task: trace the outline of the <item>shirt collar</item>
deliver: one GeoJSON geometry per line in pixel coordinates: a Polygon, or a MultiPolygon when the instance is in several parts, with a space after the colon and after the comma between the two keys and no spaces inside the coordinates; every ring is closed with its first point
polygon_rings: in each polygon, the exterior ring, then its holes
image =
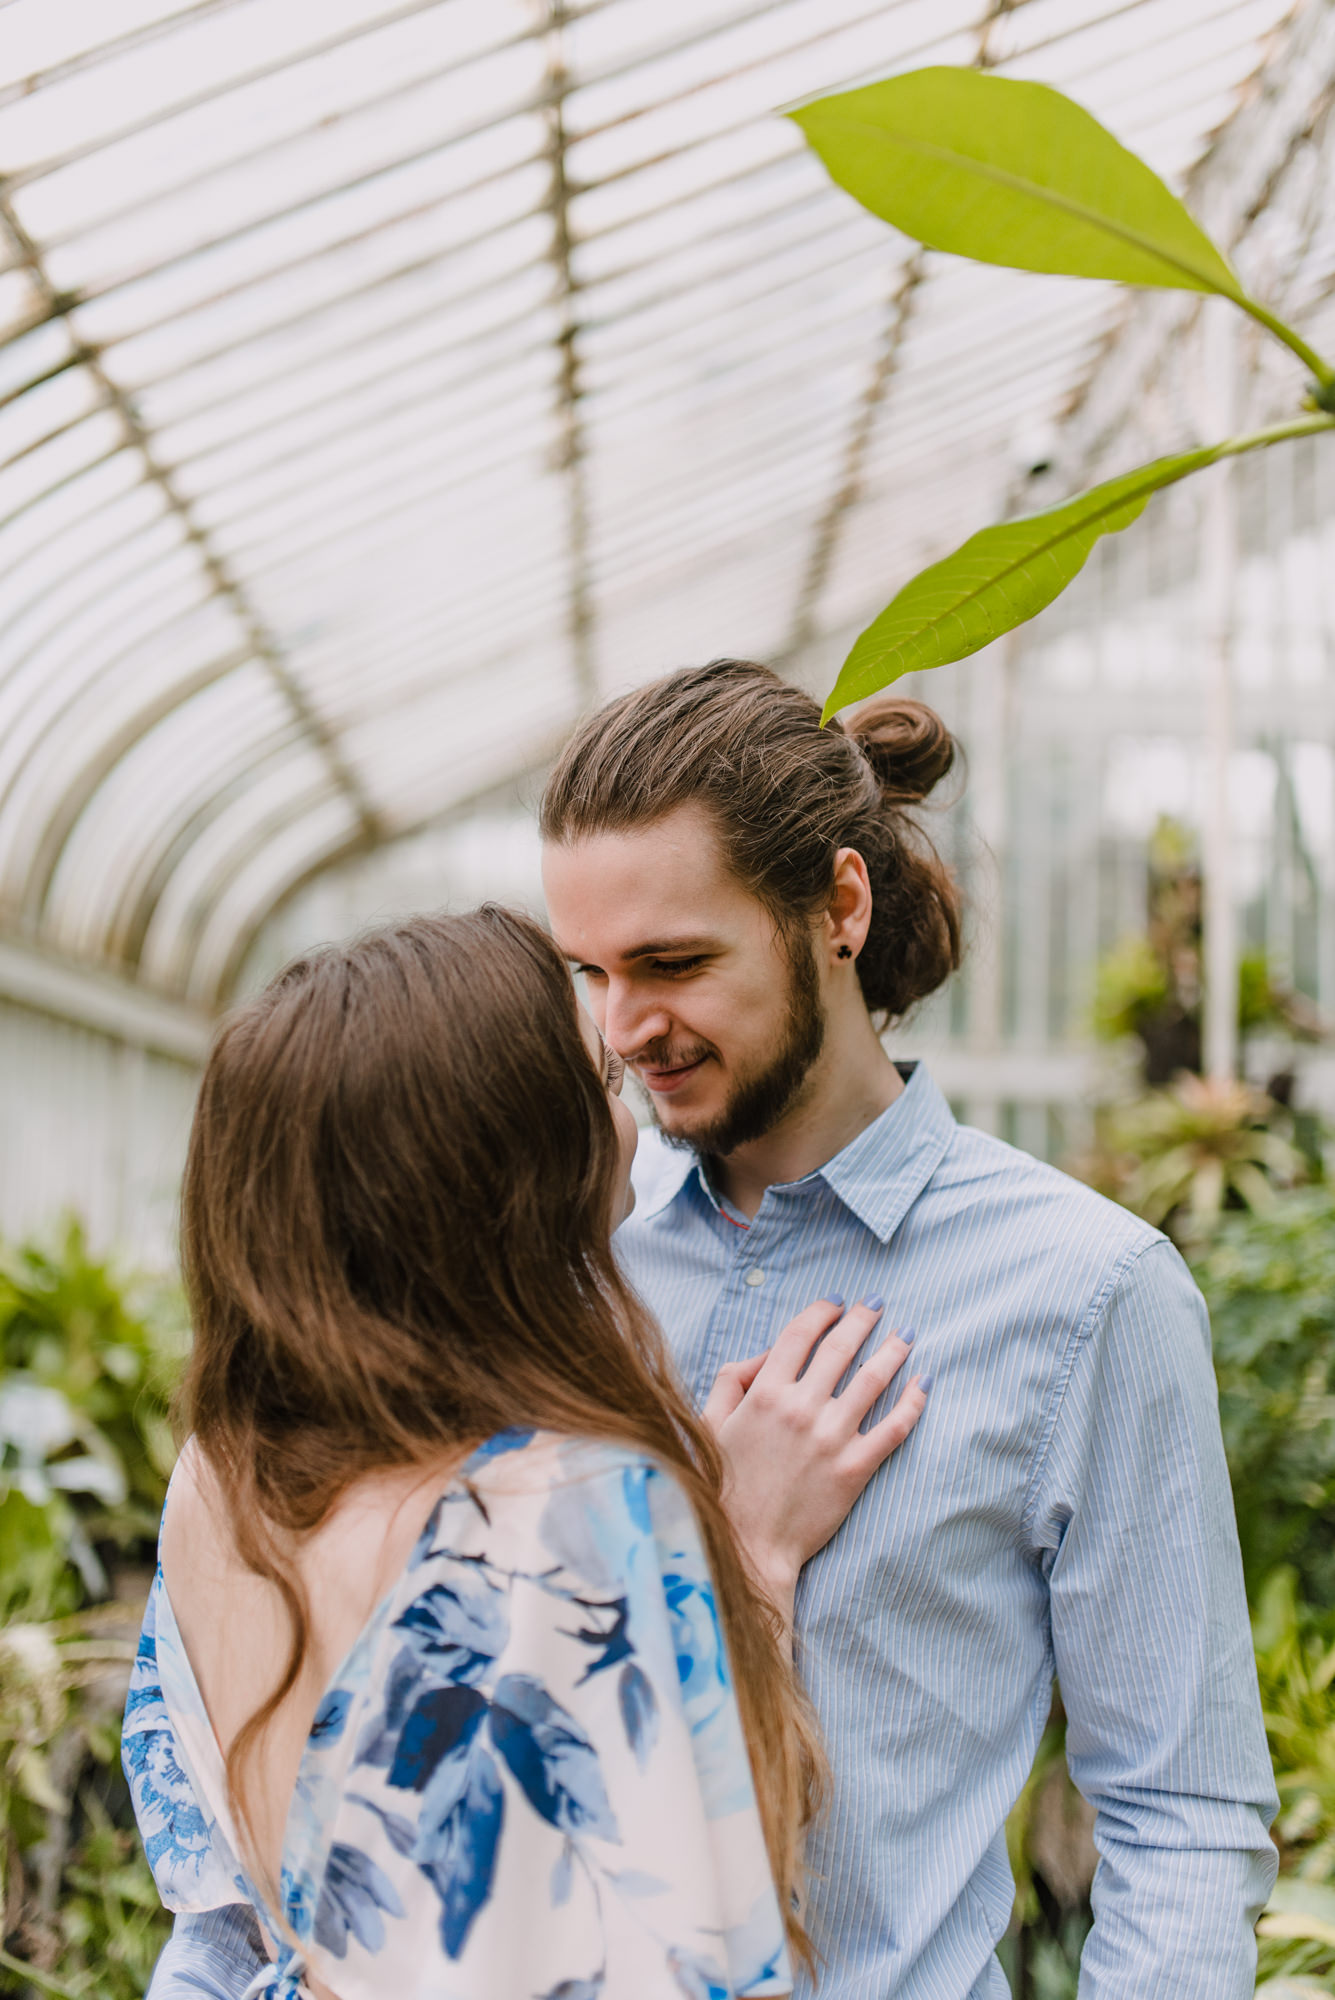
{"type": "MultiPolygon", "coordinates": [[[[828,1163],[791,1187],[822,1180],[844,1205],[883,1242],[888,1240],[941,1163],[955,1131],[955,1120],[946,1100],[921,1062],[897,1064],[906,1087],[896,1100],[828,1163]]],[[[641,1194],[640,1212],[647,1220],[662,1212],[675,1201],[693,1177],[712,1204],[718,1203],[698,1155],[661,1144],[652,1187],[641,1194]]]]}
{"type": "Polygon", "coordinates": [[[922,1063],[897,1065],[905,1081],[905,1091],[817,1174],[861,1222],[886,1243],[937,1169],[952,1141],[957,1124],[946,1100],[922,1063]]]}

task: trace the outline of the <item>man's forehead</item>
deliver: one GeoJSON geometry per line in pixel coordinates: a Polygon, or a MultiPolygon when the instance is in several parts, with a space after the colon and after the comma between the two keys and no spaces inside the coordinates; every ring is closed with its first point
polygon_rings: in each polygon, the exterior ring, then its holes
{"type": "Polygon", "coordinates": [[[713,907],[714,899],[703,892],[698,877],[678,887],[663,877],[630,888],[613,876],[593,873],[573,887],[567,878],[548,880],[548,906],[556,943],[574,961],[596,958],[601,964],[719,951],[737,926],[737,916],[725,891],[723,908],[713,907]]]}
{"type": "Polygon", "coordinates": [[[628,959],[718,948],[722,933],[735,927],[749,898],[716,854],[702,847],[698,829],[660,822],[657,826],[593,834],[567,843],[549,843],[543,850],[543,871],[550,917],[557,942],[571,958],[628,959]]]}

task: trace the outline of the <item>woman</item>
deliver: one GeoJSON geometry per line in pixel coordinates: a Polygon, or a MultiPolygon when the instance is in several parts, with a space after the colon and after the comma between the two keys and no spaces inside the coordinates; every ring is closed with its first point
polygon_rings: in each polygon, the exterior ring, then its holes
{"type": "Polygon", "coordinates": [[[616,1096],[620,1066],[579,1011],[565,964],[537,925],[491,906],[461,918],[418,918],[296,963],[221,1030],[201,1085],[184,1185],[183,1252],[196,1336],[182,1401],[189,1437],[165,1512],[159,1569],[127,1706],[123,1756],[162,1898],[177,1911],[251,1905],[270,1953],[251,1990],[275,1996],[578,2000],[783,1994],[811,1952],[795,1906],[801,1833],[819,1794],[821,1760],[764,1575],[787,1576],[832,1533],[862,1483],[915,1422],[924,1402],[917,1385],[865,1436],[858,1427],[908,1351],[891,1338],[868,1359],[834,1409],[830,1396],[876,1317],[823,1301],[784,1332],[771,1354],[722,1379],[708,1415],[746,1453],[805,1399],[810,1475],[748,1562],[723,1512],[724,1459],[674,1381],[657,1332],[617,1272],[610,1233],[627,1208],[635,1124],[616,1096]]]}

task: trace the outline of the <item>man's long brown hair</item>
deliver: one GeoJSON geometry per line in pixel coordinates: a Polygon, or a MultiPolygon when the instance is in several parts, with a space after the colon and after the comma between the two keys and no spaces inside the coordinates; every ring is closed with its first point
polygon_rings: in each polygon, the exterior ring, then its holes
{"type": "Polygon", "coordinates": [[[927,706],[897,694],[880,695],[823,728],[819,703],[760,663],[719,658],[632,690],[588,716],[566,744],[547,783],[539,811],[543,840],[559,844],[654,823],[685,806],[698,805],[711,815],[732,873],[767,906],[781,933],[796,935],[831,906],[837,850],[852,847],[866,862],[872,894],[872,920],[856,964],[866,1007],[877,1022],[897,1021],[944,982],[961,962],[960,892],[915,814],[956,760],[956,744],[941,718],[927,706]]]}
{"type": "Polygon", "coordinates": [[[222,1026],[205,1069],[192,1131],[183,1192],[182,1246],[195,1335],[181,1413],[221,1486],[240,1557],[278,1590],[290,1616],[290,1648],[279,1680],[230,1745],[226,1771],[240,1828],[252,1827],[246,1799],[264,1730],[300,1677],[311,1619],[292,1549],[360,1475],[431,1462],[515,1425],[614,1441],[649,1454],[682,1484],[695,1510],[713,1572],[769,1852],[794,1951],[809,1966],[810,1944],[791,1907],[802,1836],[822,1785],[822,1756],[770,1607],[752,1580],[723,1512],[719,1451],[678,1387],[658,1330],[620,1274],[610,1246],[618,1147],[606,1092],[581,1035],[572,981],[551,940],[528,918],[489,905],[467,915],[416,917],[298,960],[222,1026]]]}

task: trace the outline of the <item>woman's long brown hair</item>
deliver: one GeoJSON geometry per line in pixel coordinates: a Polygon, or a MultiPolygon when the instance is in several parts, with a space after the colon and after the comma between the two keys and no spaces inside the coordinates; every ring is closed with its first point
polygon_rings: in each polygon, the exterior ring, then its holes
{"type": "Polygon", "coordinates": [[[223,1025],[203,1074],[182,1193],[182,1249],[195,1333],[181,1411],[221,1486],[240,1557],[277,1588],[290,1616],[290,1648],[280,1680],[229,1746],[226,1771],[238,1822],[249,1845],[248,1789],[265,1729],[298,1680],[309,1642],[309,1609],[291,1551],[356,1479],[374,1470],[428,1463],[514,1425],[614,1441],[651,1454],[688,1492],[712,1566],[772,1866],[796,1956],[810,1966],[811,1946],[791,1905],[803,1835],[824,1780],[822,1754],[771,1608],[752,1580],[723,1510],[719,1451],[679,1388],[657,1329],[620,1274],[610,1244],[618,1145],[606,1093],[582,1039],[570,975],[550,939],[528,918],[489,905],[467,915],[417,917],[298,960],[223,1025]]]}

